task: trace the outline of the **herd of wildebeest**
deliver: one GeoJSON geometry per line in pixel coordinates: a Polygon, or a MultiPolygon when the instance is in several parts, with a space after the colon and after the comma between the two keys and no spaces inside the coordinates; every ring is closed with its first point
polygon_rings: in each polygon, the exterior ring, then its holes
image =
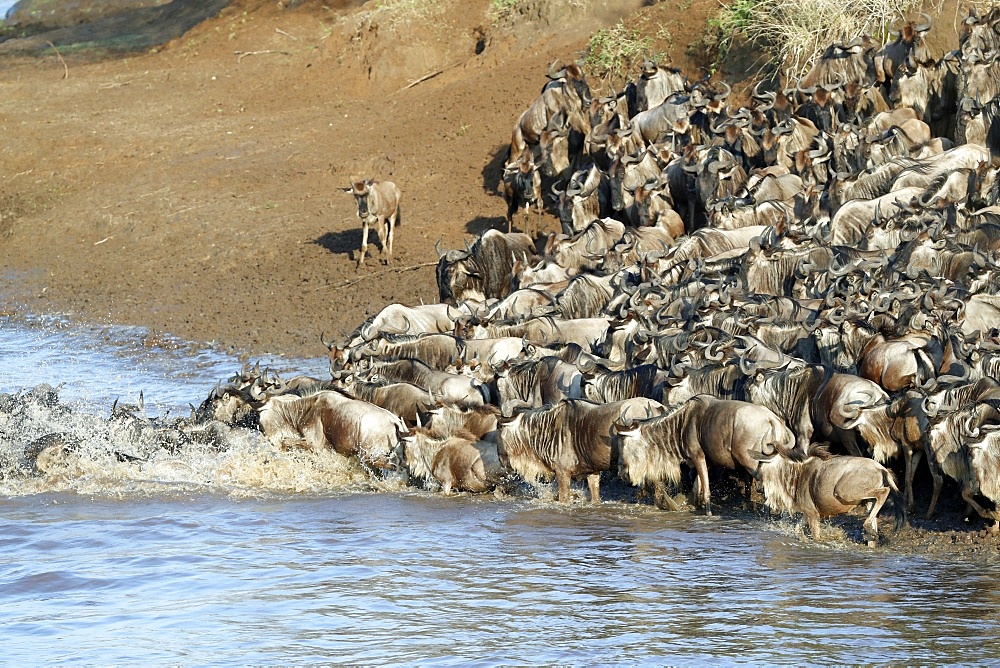
{"type": "MultiPolygon", "coordinates": [[[[947,477],[972,512],[996,524],[1000,515],[1000,221],[1000,9],[965,17],[957,50],[937,57],[926,46],[930,17],[899,21],[884,46],[863,35],[831,45],[799,80],[758,82],[738,104],[729,86],[704,80],[692,83],[676,70],[647,60],[633,82],[616,95],[593,97],[579,64],[553,64],[539,95],[516,122],[500,188],[508,204],[508,232],[490,229],[462,250],[438,251],[439,304],[389,305],[349,334],[327,344],[332,378],[288,378],[249,366],[211,391],[188,423],[258,430],[277,447],[331,448],[373,470],[404,469],[415,483],[474,493],[487,491],[513,475],[527,481],[556,479],[559,502],[571,499],[573,479],[586,478],[590,500],[599,501],[602,473],[649,492],[658,505],[673,506],[677,491],[690,491],[696,505],[711,514],[710,467],[733,470],[750,480],[772,510],[805,515],[811,535],[819,536],[820,520],[867,504],[866,532],[876,534],[879,509],[894,507],[897,522],[915,507],[914,479],[923,460],[933,484],[925,514],[932,515],[947,477]],[[548,211],[558,214],[563,232],[536,239],[530,232],[548,211]]],[[[400,192],[372,179],[351,184],[365,228],[373,222],[390,249],[400,192]]]]}

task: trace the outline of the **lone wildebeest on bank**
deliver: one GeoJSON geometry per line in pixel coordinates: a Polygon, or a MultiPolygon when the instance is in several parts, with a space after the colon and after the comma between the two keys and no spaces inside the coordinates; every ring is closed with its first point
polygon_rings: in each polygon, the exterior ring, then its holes
{"type": "Polygon", "coordinates": [[[369,225],[374,223],[382,248],[382,253],[387,263],[391,261],[395,226],[401,224],[400,205],[400,189],[392,181],[376,181],[371,179],[359,180],[352,179],[351,187],[342,189],[354,195],[358,207],[357,216],[362,222],[362,242],[357,267],[363,266],[368,244],[369,225]]]}

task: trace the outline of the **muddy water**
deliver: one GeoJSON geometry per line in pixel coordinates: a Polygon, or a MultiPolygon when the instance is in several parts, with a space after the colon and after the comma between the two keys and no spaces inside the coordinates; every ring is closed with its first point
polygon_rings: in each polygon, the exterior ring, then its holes
{"type": "MultiPolygon", "coordinates": [[[[71,410],[37,410],[13,432],[0,424],[0,460],[43,432],[62,431],[81,439],[73,456],[38,476],[9,469],[0,472],[0,621],[6,663],[150,663],[217,664],[338,662],[371,664],[624,663],[990,663],[1000,657],[1000,564],[928,558],[836,542],[817,544],[801,540],[792,526],[758,519],[709,518],[618,503],[560,506],[531,496],[444,498],[388,480],[375,482],[339,457],[312,458],[276,453],[252,437],[221,453],[194,447],[123,462],[107,455],[107,445],[129,446],[104,420],[115,396],[131,398],[143,388],[149,414],[182,409],[239,366],[235,359],[182,347],[172,351],[142,345],[142,333],[131,330],[87,330],[0,322],[0,393],[66,381],[58,396],[71,410]]],[[[317,362],[275,360],[275,366],[316,366],[317,362]]]]}

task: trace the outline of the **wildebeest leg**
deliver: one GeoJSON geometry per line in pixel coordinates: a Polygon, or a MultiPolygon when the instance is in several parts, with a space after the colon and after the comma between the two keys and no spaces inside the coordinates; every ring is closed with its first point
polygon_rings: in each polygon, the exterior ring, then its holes
{"type": "Polygon", "coordinates": [[[590,494],[590,499],[592,503],[600,503],[600,473],[592,474],[587,476],[587,482],[590,494]]]}
{"type": "Polygon", "coordinates": [[[911,513],[914,512],[915,506],[913,487],[913,479],[923,453],[919,450],[914,451],[904,447],[905,477],[905,492],[907,507],[907,512],[911,513]]]}
{"type": "Polygon", "coordinates": [[[388,264],[391,259],[390,228],[391,230],[389,219],[380,218],[378,222],[379,226],[379,233],[381,244],[381,260],[383,264],[388,264]]]}
{"type": "Polygon", "coordinates": [[[394,229],[396,225],[397,213],[394,212],[392,216],[386,221],[386,234],[385,238],[388,239],[387,245],[388,253],[388,262],[391,263],[393,250],[394,236],[394,229]]]}
{"type": "Polygon", "coordinates": [[[358,259],[357,266],[359,269],[363,265],[368,244],[369,226],[368,220],[366,217],[362,222],[362,242],[360,251],[360,255],[358,259]]]}
{"type": "Polygon", "coordinates": [[[807,522],[812,539],[817,541],[821,539],[820,518],[818,514],[809,514],[807,517],[807,522]]]}
{"type": "Polygon", "coordinates": [[[668,492],[663,481],[658,481],[654,483],[654,503],[656,507],[661,509],[665,508],[671,511],[678,511],[679,507],[668,492]]]}
{"type": "Polygon", "coordinates": [[[982,507],[979,503],[975,501],[973,494],[967,485],[963,485],[961,493],[962,497],[973,510],[981,517],[985,519],[997,519],[997,514],[993,512],[989,511],[982,507]]]}
{"type": "Polygon", "coordinates": [[[695,458],[694,463],[696,470],[699,487],[706,515],[711,516],[712,514],[710,500],[710,492],[707,462],[705,455],[701,453],[701,456],[695,458]]]}
{"type": "Polygon", "coordinates": [[[558,501],[561,503],[568,503],[570,495],[571,477],[568,471],[557,471],[556,475],[558,490],[558,501]]]}
{"type": "Polygon", "coordinates": [[[932,456],[928,456],[928,463],[933,481],[933,490],[926,517],[928,519],[932,518],[943,484],[943,473],[939,469],[932,456]]]}
{"type": "Polygon", "coordinates": [[[863,527],[868,534],[873,537],[877,537],[878,533],[877,524],[877,518],[878,514],[885,503],[890,491],[889,487],[882,487],[876,494],[867,518],[863,523],[863,527]]]}

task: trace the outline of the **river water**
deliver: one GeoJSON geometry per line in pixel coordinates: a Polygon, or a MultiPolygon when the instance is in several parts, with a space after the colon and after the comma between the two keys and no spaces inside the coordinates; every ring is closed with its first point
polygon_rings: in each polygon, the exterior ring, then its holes
{"type": "MultiPolygon", "coordinates": [[[[182,345],[154,346],[141,330],[72,327],[51,319],[24,323],[0,320],[0,392],[13,393],[44,383],[58,386],[62,409],[37,410],[27,422],[0,424],[0,499],[0,616],[4,664],[83,663],[269,664],[329,662],[363,664],[612,664],[993,663],[1000,657],[1000,564],[935,559],[835,541],[819,544],[803,539],[790,522],[663,512],[622,502],[558,506],[549,493],[446,498],[390,480],[376,481],[333,454],[328,458],[277,453],[252,437],[222,453],[198,448],[151,454],[139,461],[118,461],[103,447],[121,437],[105,421],[114,399],[133,402],[143,389],[147,413],[181,412],[241,365],[235,358],[182,345]],[[73,458],[38,476],[10,466],[27,440],[55,431],[71,433],[81,440],[73,458]]],[[[319,373],[321,360],[265,360],[276,368],[319,373]]]]}

